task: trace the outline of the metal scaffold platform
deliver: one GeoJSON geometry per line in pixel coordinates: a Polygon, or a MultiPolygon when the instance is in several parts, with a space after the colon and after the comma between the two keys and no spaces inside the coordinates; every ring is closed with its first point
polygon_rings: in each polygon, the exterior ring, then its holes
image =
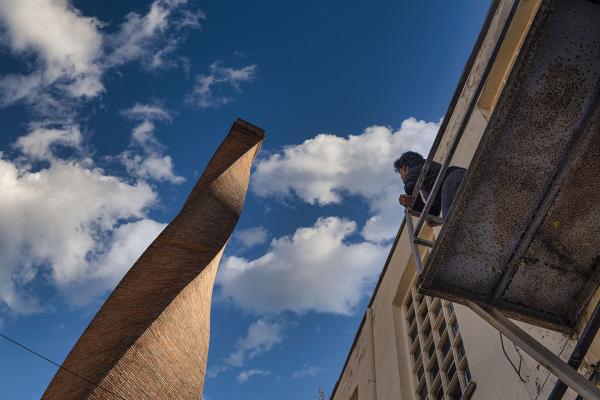
{"type": "MultiPolygon", "coordinates": [[[[541,0],[508,74],[448,216],[435,240],[420,237],[432,202],[441,187],[444,174],[450,164],[496,61],[519,8],[532,0],[514,0],[511,4],[498,39],[484,67],[480,80],[468,102],[461,120],[440,160],[442,168],[421,216],[416,219],[409,206],[406,219],[419,274],[418,283],[420,292],[467,305],[478,314],[586,399],[600,398],[600,391],[580,374],[516,326],[506,317],[569,333],[576,327],[600,283],[600,3],[588,0],[541,0]]],[[[439,151],[448,124],[444,121],[412,196],[417,196],[431,162],[439,151]]]]}

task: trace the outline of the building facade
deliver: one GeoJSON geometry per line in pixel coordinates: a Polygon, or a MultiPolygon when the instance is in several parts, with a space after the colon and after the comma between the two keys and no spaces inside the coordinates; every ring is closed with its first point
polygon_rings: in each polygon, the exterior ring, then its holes
{"type": "MultiPolygon", "coordinates": [[[[519,349],[468,308],[462,305],[419,294],[415,287],[415,267],[406,230],[402,229],[391,251],[377,289],[361,323],[339,379],[330,398],[334,400],[465,399],[547,399],[557,379],[524,352],[519,349]]],[[[563,359],[567,359],[578,338],[517,321],[519,326],[563,359]]],[[[589,366],[599,359],[598,345],[594,345],[586,357],[582,370],[589,373],[589,366]]],[[[576,394],[569,389],[565,399],[576,399],[576,394]]]]}
{"type": "MultiPolygon", "coordinates": [[[[333,400],[486,399],[547,399],[557,379],[538,363],[465,306],[420,294],[414,286],[417,278],[414,254],[404,220],[402,224],[336,384],[329,398],[333,400]]],[[[447,114],[445,131],[434,157],[439,163],[443,160],[464,119],[472,99],[477,96],[475,109],[469,112],[460,142],[451,160],[451,164],[469,168],[491,116],[503,92],[515,60],[522,56],[522,45],[531,27],[545,18],[560,1],[532,0],[494,0],[472,54],[468,61],[447,114]],[[488,74],[484,73],[486,64],[495,50],[494,59],[488,74]],[[476,94],[476,88],[481,82],[483,90],[476,94]]],[[[521,322],[515,324],[564,360],[568,359],[577,342],[578,337],[600,297],[596,290],[576,329],[568,334],[521,322]]],[[[597,335],[578,370],[586,376],[591,375],[600,359],[600,345],[597,335]]],[[[420,236],[434,241],[441,229],[426,227],[420,236]]],[[[577,394],[569,389],[564,398],[575,399],[577,394]]],[[[426,248],[422,247],[423,264],[429,255],[426,248]]]]}

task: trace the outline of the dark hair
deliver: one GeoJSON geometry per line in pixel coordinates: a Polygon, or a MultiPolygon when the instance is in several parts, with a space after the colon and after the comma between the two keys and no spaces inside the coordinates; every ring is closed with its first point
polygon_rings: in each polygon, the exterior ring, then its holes
{"type": "Polygon", "coordinates": [[[394,169],[396,173],[399,173],[400,169],[405,165],[409,167],[409,168],[416,162],[424,160],[424,157],[420,154],[416,152],[412,151],[408,151],[403,153],[399,158],[395,160],[394,165],[394,169]]]}

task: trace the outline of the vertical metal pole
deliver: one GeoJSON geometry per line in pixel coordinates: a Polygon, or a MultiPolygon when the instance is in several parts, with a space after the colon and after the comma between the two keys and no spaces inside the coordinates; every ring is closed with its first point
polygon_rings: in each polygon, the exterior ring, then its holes
{"type": "Polygon", "coordinates": [[[484,305],[480,305],[468,300],[464,303],[477,314],[496,329],[547,369],[553,374],[587,400],[596,400],[600,399],[600,390],[574,369],[553,353],[525,332],[501,313],[495,309],[484,305]]]}
{"type": "Polygon", "coordinates": [[[413,193],[411,197],[411,204],[413,204],[416,197],[419,193],[425,177],[427,173],[447,128],[451,116],[454,112],[457,103],[461,95],[463,88],[468,80],[469,74],[475,62],[495,14],[502,0],[493,0],[488,11],[474,47],[464,67],[459,81],[456,88],[448,109],[444,117],[439,130],[435,138],[425,163],[422,168],[422,171],[418,179],[413,193]]]}
{"type": "MultiPolygon", "coordinates": [[[[595,339],[597,333],[600,328],[600,301],[596,306],[577,343],[568,361],[568,365],[577,370],[581,364],[594,339],[595,339]]],[[[557,400],[562,399],[567,389],[567,385],[559,380],[556,383],[551,393],[548,398],[548,400],[557,400]]]]}
{"type": "Polygon", "coordinates": [[[415,241],[414,228],[412,216],[409,208],[406,208],[406,213],[405,217],[406,223],[408,229],[409,239],[413,255],[415,262],[417,273],[419,276],[423,271],[423,266],[421,260],[421,256],[419,251],[418,246],[415,241]]]}
{"type": "Polygon", "coordinates": [[[501,32],[496,43],[479,81],[477,87],[461,120],[461,123],[453,140],[450,148],[444,159],[442,166],[431,191],[428,195],[427,201],[421,213],[421,217],[418,221],[415,231],[415,235],[419,235],[436,196],[442,185],[446,171],[460,141],[470,119],[471,114],[475,108],[488,76],[492,68],[517,9],[521,0],[514,0],[501,32]]]}

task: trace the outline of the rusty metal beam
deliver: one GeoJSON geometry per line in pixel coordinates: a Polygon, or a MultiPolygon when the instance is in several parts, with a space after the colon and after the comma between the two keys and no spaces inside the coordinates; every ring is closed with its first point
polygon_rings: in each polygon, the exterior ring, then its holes
{"type": "Polygon", "coordinates": [[[475,303],[476,302],[468,301],[464,303],[478,315],[510,340],[553,374],[587,400],[596,400],[600,399],[600,390],[589,381],[582,375],[520,328],[501,313],[492,307],[475,303]]]}

